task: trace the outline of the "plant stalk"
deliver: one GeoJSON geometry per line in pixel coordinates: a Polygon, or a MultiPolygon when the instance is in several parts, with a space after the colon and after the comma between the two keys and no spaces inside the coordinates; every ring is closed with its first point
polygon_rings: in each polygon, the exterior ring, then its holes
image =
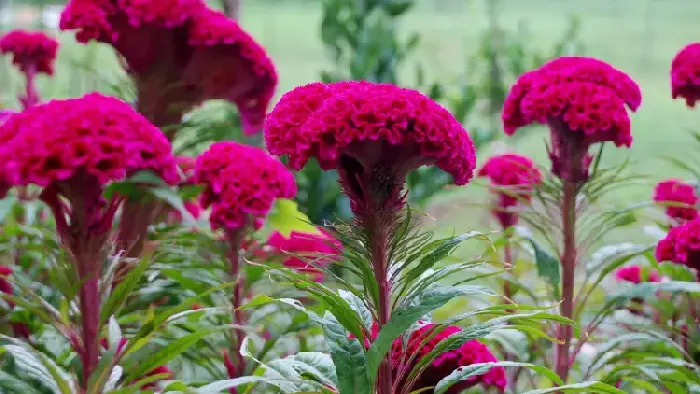
{"type": "MultiPolygon", "coordinates": [[[[243,229],[227,234],[228,241],[230,250],[228,255],[229,263],[229,273],[231,277],[235,282],[232,292],[231,298],[232,310],[232,323],[235,325],[244,325],[246,318],[244,313],[241,309],[243,302],[245,281],[241,271],[241,245],[246,233],[243,229]]],[[[235,373],[238,376],[228,376],[232,379],[245,375],[246,365],[245,360],[240,351],[240,347],[245,339],[245,331],[234,327],[232,337],[235,341],[232,345],[231,349],[235,373]]]]}
{"type": "Polygon", "coordinates": [[[37,72],[35,66],[30,66],[26,72],[26,76],[25,97],[21,98],[20,100],[25,110],[34,106],[38,104],[40,100],[39,96],[36,90],[35,83],[35,79],[37,72]]]}
{"type": "MultiPolygon", "coordinates": [[[[507,270],[511,271],[513,267],[513,257],[510,233],[507,228],[504,231],[505,240],[504,251],[504,262],[507,270]]],[[[504,303],[509,304],[514,302],[511,299],[512,295],[512,291],[510,282],[508,280],[504,280],[503,288],[504,294],[504,303]]]]}
{"type": "MultiPolygon", "coordinates": [[[[564,181],[561,205],[563,240],[563,251],[561,257],[562,279],[562,303],[560,309],[561,316],[572,319],[574,311],[574,293],[575,289],[574,280],[574,276],[577,256],[576,247],[575,225],[576,223],[576,204],[577,184],[569,181],[564,181]]],[[[568,377],[571,364],[570,353],[570,349],[573,332],[573,327],[569,325],[561,324],[558,327],[558,338],[561,343],[557,344],[556,365],[556,372],[565,383],[568,377]]]]}
{"type": "Polygon", "coordinates": [[[100,306],[99,283],[99,277],[97,270],[98,259],[94,259],[89,256],[81,256],[77,262],[79,278],[83,283],[79,291],[79,301],[82,318],[82,339],[83,345],[80,353],[81,361],[83,366],[82,387],[87,391],[89,379],[97,366],[99,359],[99,322],[100,306]]]}
{"type": "MultiPolygon", "coordinates": [[[[373,226],[367,230],[371,231],[371,243],[372,263],[377,279],[379,289],[378,306],[378,324],[380,329],[387,324],[391,316],[391,286],[388,275],[389,263],[390,237],[390,226],[391,220],[385,220],[380,213],[379,217],[374,220],[369,221],[373,226]]],[[[380,365],[378,373],[377,386],[377,394],[392,394],[393,381],[391,361],[388,354],[380,365]]]]}

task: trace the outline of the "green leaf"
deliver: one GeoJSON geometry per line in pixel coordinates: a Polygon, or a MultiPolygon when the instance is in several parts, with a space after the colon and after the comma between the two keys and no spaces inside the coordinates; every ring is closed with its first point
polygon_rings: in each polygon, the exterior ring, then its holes
{"type": "Polygon", "coordinates": [[[479,363],[461,367],[454,371],[449,375],[441,380],[436,386],[434,390],[434,394],[441,394],[447,391],[453,385],[461,381],[480,375],[487,373],[492,367],[522,367],[531,369],[545,376],[550,380],[557,384],[564,384],[557,374],[547,368],[528,363],[516,362],[507,362],[501,362],[479,363]]]}
{"type": "Polygon", "coordinates": [[[219,394],[231,388],[235,388],[245,384],[265,382],[274,385],[276,385],[273,380],[262,376],[247,376],[234,379],[217,381],[201,387],[196,390],[197,394],[219,394]]]}
{"type": "Polygon", "coordinates": [[[159,187],[150,189],[151,194],[156,197],[162,200],[167,202],[170,206],[174,208],[182,215],[183,221],[185,225],[193,225],[196,223],[196,219],[192,215],[186,208],[180,195],[173,189],[169,187],[159,187]]]}
{"type": "Polygon", "coordinates": [[[559,286],[561,277],[560,276],[560,260],[550,253],[536,241],[532,239],[530,239],[534,252],[535,263],[537,268],[538,275],[548,281],[552,285],[554,292],[555,299],[561,298],[559,294],[560,294],[559,286]]]}
{"type": "MultiPolygon", "coordinates": [[[[55,393],[68,394],[72,394],[71,385],[68,376],[62,371],[60,371],[55,363],[42,354],[27,349],[22,346],[9,344],[2,347],[1,349],[11,354],[17,367],[31,378],[39,382],[45,387],[52,390],[55,393]]],[[[17,341],[10,339],[13,343],[17,341]]]]}
{"type": "Polygon", "coordinates": [[[618,389],[613,386],[597,381],[586,382],[561,386],[552,388],[531,390],[521,394],[543,394],[563,392],[572,393],[586,393],[590,394],[594,393],[609,394],[628,394],[618,389]]]}
{"type": "Polygon", "coordinates": [[[314,225],[310,224],[310,220],[303,212],[299,211],[295,201],[287,199],[277,199],[267,217],[266,222],[268,227],[279,232],[284,236],[288,236],[293,231],[312,234],[320,232],[314,225]]]}
{"type": "Polygon", "coordinates": [[[360,317],[363,323],[364,328],[367,332],[371,332],[374,319],[372,313],[368,308],[363,300],[359,297],[349,291],[340,289],[338,291],[340,296],[347,301],[350,306],[360,317]]]}
{"type": "Polygon", "coordinates": [[[24,381],[9,374],[4,371],[0,370],[0,388],[0,392],[12,393],[33,394],[42,394],[40,391],[34,388],[24,381]]]}
{"type": "Polygon", "coordinates": [[[607,298],[607,305],[614,304],[620,305],[634,298],[638,298],[655,297],[657,292],[662,291],[662,292],[677,293],[700,294],[700,283],[696,282],[679,282],[669,281],[667,282],[649,282],[636,284],[620,291],[612,295],[607,298]]]}
{"type": "Polygon", "coordinates": [[[100,313],[100,327],[106,323],[110,317],[116,314],[117,312],[124,304],[129,295],[136,289],[144,273],[150,266],[153,261],[150,257],[147,256],[142,258],[139,264],[132,268],[128,274],[124,278],[114,289],[108,298],[103,303],[100,313]]]}
{"type": "Polygon", "coordinates": [[[4,223],[8,215],[13,212],[13,209],[18,200],[16,196],[9,195],[4,198],[0,200],[0,223],[4,223]]]}
{"type": "Polygon", "coordinates": [[[302,352],[286,357],[285,360],[288,360],[295,369],[301,374],[308,374],[314,377],[327,386],[335,386],[337,382],[336,368],[330,355],[319,352],[302,352]]]}
{"type": "Polygon", "coordinates": [[[365,367],[365,362],[364,348],[358,339],[354,338],[350,338],[349,332],[341,325],[337,321],[333,315],[326,311],[324,318],[327,322],[323,327],[327,345],[331,354],[334,364],[340,367],[336,369],[337,377],[337,386],[339,394],[370,394],[371,390],[370,382],[365,367]]]}
{"type": "Polygon", "coordinates": [[[478,294],[493,296],[498,295],[485,287],[477,286],[463,286],[449,287],[433,286],[428,288],[421,294],[410,302],[394,311],[388,323],[382,327],[379,334],[367,354],[367,366],[368,376],[371,382],[375,381],[379,365],[389,351],[394,340],[398,337],[427,313],[431,312],[440,307],[455,297],[478,294]]]}
{"type": "MultiPolygon", "coordinates": [[[[444,259],[453,252],[463,241],[477,237],[488,239],[483,233],[472,231],[448,239],[432,242],[426,246],[432,249],[429,253],[422,258],[420,260],[416,267],[412,268],[406,275],[405,281],[409,283],[418,278],[427,270],[435,266],[436,263],[444,259]]],[[[410,256],[406,259],[409,262],[416,258],[415,256],[410,256]]],[[[426,253],[422,249],[418,254],[426,253]]]]}

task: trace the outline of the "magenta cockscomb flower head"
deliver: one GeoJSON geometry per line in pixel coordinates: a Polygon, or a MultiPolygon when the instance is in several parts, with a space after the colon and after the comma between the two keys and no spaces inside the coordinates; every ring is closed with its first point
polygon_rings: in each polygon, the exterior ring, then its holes
{"type": "Polygon", "coordinates": [[[332,234],[325,230],[319,228],[316,234],[293,231],[287,236],[275,231],[268,238],[266,244],[271,250],[271,252],[283,257],[283,263],[286,267],[295,269],[312,275],[315,280],[320,281],[323,279],[323,272],[317,267],[325,267],[338,260],[339,256],[342,252],[342,245],[332,234]]]}
{"type": "Polygon", "coordinates": [[[506,134],[513,135],[519,128],[535,123],[547,124],[551,132],[551,145],[549,149],[554,174],[569,182],[582,182],[587,180],[591,157],[588,153],[589,146],[595,143],[612,142],[618,147],[631,145],[632,139],[628,108],[634,112],[641,104],[641,92],[638,86],[628,75],[597,59],[582,57],[562,57],[548,62],[540,68],[523,74],[511,89],[504,103],[502,118],[506,134]]]}
{"type": "Polygon", "coordinates": [[[259,228],[276,198],[293,198],[296,194],[296,186],[293,174],[277,159],[269,155],[262,149],[233,142],[217,142],[197,158],[194,182],[205,186],[200,202],[204,209],[211,207],[210,221],[213,229],[222,229],[228,232],[233,232],[245,227],[259,228]]]}
{"type": "Polygon", "coordinates": [[[671,218],[682,221],[694,219],[698,217],[698,210],[696,206],[699,200],[694,186],[680,180],[674,179],[670,179],[658,183],[655,188],[653,198],[654,202],[667,204],[666,213],[671,218]]]}
{"type": "Polygon", "coordinates": [[[637,265],[628,266],[619,268],[615,271],[615,276],[617,281],[620,282],[640,283],[647,282],[660,282],[661,278],[657,270],[651,269],[645,272],[645,271],[641,266],[637,265]]]}
{"type": "Polygon", "coordinates": [[[77,39],[82,42],[94,40],[112,45],[123,58],[128,72],[134,77],[138,90],[139,110],[160,126],[178,123],[183,113],[207,99],[224,99],[235,103],[239,108],[245,133],[252,134],[260,130],[269,104],[277,84],[277,74],[273,64],[263,48],[233,20],[219,12],[209,9],[203,0],[71,0],[61,16],[61,29],[77,30],[77,39]]]}
{"type": "Polygon", "coordinates": [[[110,202],[105,201],[102,194],[106,185],[114,181],[120,181],[141,170],[150,170],[162,176],[165,181],[173,184],[178,182],[178,175],[170,144],[159,129],[150,124],[144,117],[133,111],[129,105],[119,100],[93,93],[77,99],[55,100],[26,110],[11,117],[0,126],[0,139],[7,142],[0,151],[0,160],[7,185],[23,185],[34,184],[43,187],[42,197],[54,211],[58,232],[73,253],[78,253],[83,246],[102,247],[101,243],[88,240],[98,236],[106,236],[111,228],[112,218],[119,204],[116,199],[110,202]],[[66,205],[60,198],[65,198],[71,205],[66,205]]]}
{"type": "Polygon", "coordinates": [[[656,250],[656,257],[659,262],[666,261],[684,265],[696,271],[700,278],[700,218],[696,218],[681,225],[671,228],[666,237],[658,242],[656,250]]]}
{"type": "MultiPolygon", "coordinates": [[[[436,386],[438,382],[459,368],[475,364],[494,362],[498,361],[490,351],[487,346],[476,340],[469,340],[457,349],[446,351],[433,360],[429,367],[423,370],[411,386],[409,391],[424,390],[436,386]]],[[[402,369],[408,372],[424,357],[428,355],[443,340],[462,331],[458,326],[448,326],[435,333],[437,329],[434,324],[425,324],[411,334],[405,346],[401,338],[397,339],[393,344],[391,358],[394,369],[402,369]],[[406,363],[410,363],[406,369],[406,363]]],[[[457,394],[467,389],[481,384],[486,388],[495,388],[503,393],[507,383],[504,367],[493,367],[488,372],[457,383],[449,388],[446,393],[451,394],[457,394]]],[[[408,374],[406,373],[402,380],[406,384],[410,383],[405,380],[408,374]]]]}
{"type": "Polygon", "coordinates": [[[478,172],[478,176],[487,177],[492,185],[492,189],[498,200],[493,209],[493,213],[503,228],[516,225],[518,220],[518,214],[512,210],[520,203],[528,203],[531,199],[534,186],[542,181],[542,174],[530,158],[516,154],[505,154],[490,157],[478,172]]]}
{"type": "Polygon", "coordinates": [[[695,102],[700,100],[700,42],[687,44],[674,58],[671,67],[671,83],[672,97],[675,99],[679,97],[685,99],[687,106],[691,108],[695,106],[695,102]]]}
{"type": "Polygon", "coordinates": [[[54,63],[57,55],[58,45],[58,41],[42,32],[32,32],[21,30],[13,30],[0,37],[0,53],[13,55],[13,62],[23,73],[44,73],[48,75],[53,75],[54,71],[54,63]]]}
{"type": "Polygon", "coordinates": [[[470,136],[458,121],[444,108],[415,90],[405,89],[393,85],[364,82],[341,82],[330,84],[313,84],[299,87],[284,95],[266,120],[265,131],[267,146],[272,154],[289,156],[289,163],[295,169],[301,169],[309,159],[315,158],[323,169],[337,169],[346,193],[351,197],[353,210],[357,213],[385,209],[402,203],[402,189],[408,173],[424,165],[435,165],[452,175],[455,183],[461,185],[466,183],[472,178],[475,165],[475,150],[470,136]]]}

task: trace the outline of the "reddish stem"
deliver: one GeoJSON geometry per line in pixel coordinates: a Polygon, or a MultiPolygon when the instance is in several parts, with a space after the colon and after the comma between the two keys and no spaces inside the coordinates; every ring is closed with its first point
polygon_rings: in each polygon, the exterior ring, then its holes
{"type": "MultiPolygon", "coordinates": [[[[506,241],[504,247],[504,262],[507,270],[511,271],[513,267],[513,258],[511,242],[511,237],[508,229],[504,229],[504,235],[506,241]]],[[[504,280],[504,285],[503,283],[504,291],[504,303],[514,303],[511,299],[512,295],[511,285],[508,280],[504,280]]]]}
{"type": "Polygon", "coordinates": [[[35,87],[36,68],[34,65],[30,65],[27,69],[25,75],[26,76],[25,97],[21,98],[20,99],[25,109],[31,108],[39,103],[40,99],[35,87]]]}
{"type": "MultiPolygon", "coordinates": [[[[242,325],[246,324],[246,317],[241,307],[243,303],[245,281],[241,271],[241,245],[246,232],[242,230],[228,233],[227,236],[230,248],[229,255],[229,269],[231,277],[235,282],[231,297],[233,324],[242,325]]],[[[245,332],[241,329],[233,328],[233,337],[235,341],[231,349],[233,358],[234,370],[236,376],[229,376],[229,378],[235,378],[244,376],[246,368],[246,363],[244,358],[240,351],[240,347],[245,337],[245,332]]],[[[230,391],[234,393],[237,391],[230,391]]]]}
{"type": "Polygon", "coordinates": [[[99,354],[99,315],[100,311],[99,278],[95,268],[100,262],[90,256],[79,256],[76,261],[78,270],[79,277],[83,283],[79,291],[79,301],[82,318],[82,338],[83,346],[80,355],[83,368],[82,385],[83,389],[87,389],[89,379],[98,364],[99,354]]]}
{"type": "MultiPolygon", "coordinates": [[[[382,218],[381,213],[371,220],[366,221],[369,225],[367,229],[371,233],[370,241],[370,245],[372,264],[377,280],[379,289],[378,306],[378,324],[380,329],[387,324],[391,316],[391,285],[388,277],[389,261],[390,239],[390,226],[391,220],[382,218]]],[[[378,373],[377,384],[377,394],[392,394],[393,381],[391,361],[387,355],[380,365],[378,373]]]]}
{"type": "MultiPolygon", "coordinates": [[[[561,205],[563,240],[563,252],[561,256],[562,280],[562,303],[560,309],[561,316],[572,319],[574,310],[574,276],[576,261],[576,241],[575,232],[576,212],[575,208],[576,202],[577,186],[575,182],[564,181],[561,205]]],[[[561,343],[557,345],[556,364],[556,371],[562,380],[566,383],[568,377],[571,364],[570,355],[570,347],[573,334],[573,327],[569,325],[561,324],[558,327],[558,338],[561,343]]]]}

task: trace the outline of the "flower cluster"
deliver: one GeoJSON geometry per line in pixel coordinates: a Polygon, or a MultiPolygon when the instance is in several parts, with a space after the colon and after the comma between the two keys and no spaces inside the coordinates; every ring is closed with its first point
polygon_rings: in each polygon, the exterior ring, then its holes
{"type": "Polygon", "coordinates": [[[14,30],[0,37],[0,53],[13,55],[13,62],[23,73],[44,73],[52,76],[54,72],[54,62],[57,54],[58,46],[58,42],[53,38],[48,36],[42,32],[29,32],[21,30],[14,30]]]}
{"type": "Polygon", "coordinates": [[[251,134],[260,130],[269,103],[273,96],[278,80],[274,65],[262,47],[234,21],[217,11],[209,9],[204,0],[71,0],[62,14],[60,25],[62,29],[76,29],[79,42],[97,41],[110,44],[124,57],[129,72],[137,81],[140,109],[156,124],[178,121],[183,112],[207,99],[225,99],[236,103],[243,118],[244,131],[251,134]]]}
{"type": "Polygon", "coordinates": [[[257,228],[261,226],[275,199],[280,198],[293,198],[296,194],[296,186],[293,175],[281,162],[269,155],[262,149],[233,142],[219,142],[213,144],[208,150],[198,157],[194,178],[196,183],[206,185],[201,197],[201,205],[204,209],[211,207],[212,211],[210,218],[212,228],[234,231],[246,226],[257,228]]]}
{"type": "Polygon", "coordinates": [[[532,196],[533,186],[541,182],[543,176],[530,158],[515,154],[505,154],[490,157],[478,172],[478,176],[490,179],[494,193],[498,196],[498,203],[492,212],[504,229],[517,224],[518,215],[510,210],[520,202],[529,202],[532,196]]]}
{"type": "Polygon", "coordinates": [[[700,42],[692,43],[683,48],[673,59],[671,69],[671,81],[672,97],[675,99],[679,97],[685,98],[687,106],[694,107],[696,101],[700,100],[700,42]]]}
{"type": "Polygon", "coordinates": [[[352,81],[327,84],[316,83],[299,87],[284,95],[265,122],[265,136],[268,149],[272,154],[288,156],[291,168],[301,169],[310,158],[315,158],[323,169],[337,169],[343,186],[351,201],[351,207],[358,216],[371,216],[362,214],[379,210],[390,212],[402,205],[402,191],[406,176],[411,171],[425,165],[434,165],[451,174],[456,184],[465,184],[472,178],[475,165],[475,149],[470,136],[462,126],[447,110],[417,91],[386,84],[352,81]]]}
{"type": "MultiPolygon", "coordinates": [[[[0,293],[11,295],[13,294],[13,287],[9,280],[10,275],[11,276],[13,272],[11,268],[7,266],[0,265],[0,293]]],[[[13,307],[12,303],[9,304],[13,307]]]]}
{"type": "Polygon", "coordinates": [[[668,261],[685,265],[690,268],[696,270],[700,277],[700,217],[680,225],[671,229],[664,239],[660,240],[657,245],[656,254],[658,261],[668,261]]]}
{"type": "Polygon", "coordinates": [[[588,147],[594,143],[610,141],[619,146],[630,146],[632,142],[630,122],[626,107],[635,112],[641,103],[641,92],[638,86],[628,75],[597,59],[582,57],[562,57],[548,62],[540,68],[523,74],[511,89],[505,101],[502,115],[505,132],[510,135],[520,128],[533,123],[548,124],[552,134],[552,144],[550,151],[554,174],[573,183],[587,180],[589,162],[588,147]]]}
{"type": "Polygon", "coordinates": [[[655,202],[662,203],[670,203],[675,205],[666,206],[666,214],[673,219],[682,220],[691,220],[698,217],[698,211],[696,206],[699,200],[694,186],[679,180],[674,179],[670,179],[657,184],[655,188],[653,198],[655,202]]]}
{"type": "Polygon", "coordinates": [[[645,273],[643,268],[638,265],[630,265],[632,266],[622,267],[617,269],[615,273],[616,280],[620,282],[640,283],[647,282],[658,282],[662,279],[657,271],[652,269],[645,273]]]}
{"type": "Polygon", "coordinates": [[[333,263],[337,257],[342,251],[342,244],[336,239],[327,230],[319,229],[319,234],[304,233],[293,231],[287,237],[278,232],[273,232],[267,240],[266,245],[271,248],[273,253],[284,256],[283,264],[287,267],[311,274],[315,280],[320,281],[323,279],[323,273],[317,266],[324,267],[333,263]]]}
{"type": "MultiPolygon", "coordinates": [[[[485,345],[476,340],[469,340],[457,349],[447,351],[441,354],[420,374],[412,385],[409,391],[416,391],[433,387],[441,380],[459,368],[470,365],[480,363],[497,362],[497,360],[485,345]]],[[[440,342],[453,335],[458,333],[462,330],[457,326],[448,326],[435,334],[436,324],[425,324],[411,334],[404,349],[402,338],[397,339],[392,346],[392,364],[396,368],[407,363],[410,367],[408,371],[433,350],[440,342]]],[[[487,373],[464,380],[450,387],[446,393],[451,394],[457,394],[468,388],[481,384],[487,387],[494,387],[504,392],[506,384],[505,372],[503,367],[493,367],[487,373]]]]}

